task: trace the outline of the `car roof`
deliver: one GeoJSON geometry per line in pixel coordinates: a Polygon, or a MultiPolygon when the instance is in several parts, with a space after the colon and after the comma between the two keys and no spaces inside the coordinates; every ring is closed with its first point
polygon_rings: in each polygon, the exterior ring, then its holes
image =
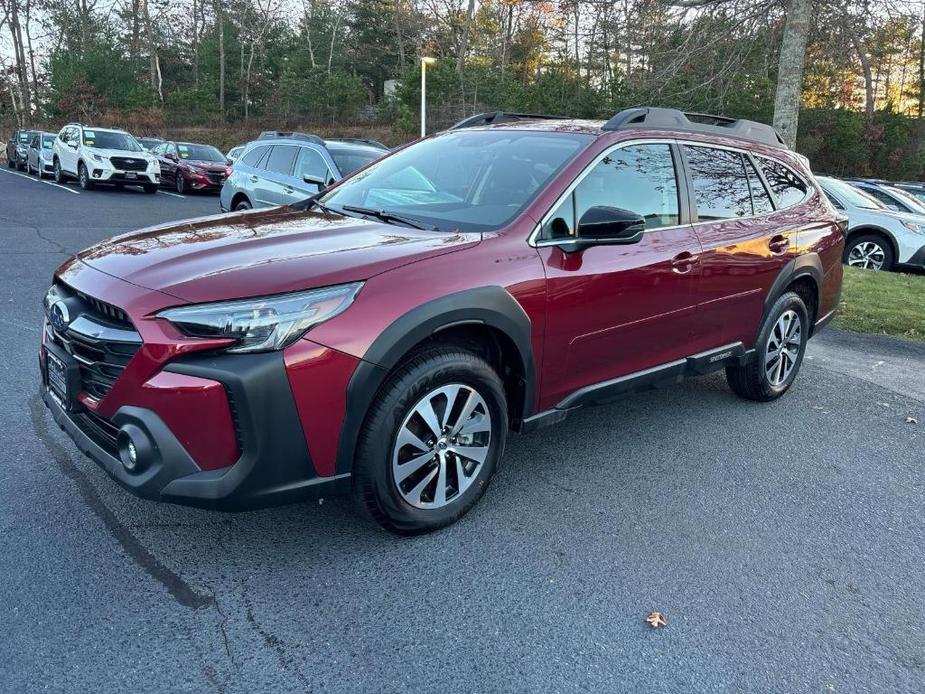
{"type": "Polygon", "coordinates": [[[325,146],[329,151],[348,152],[346,151],[363,152],[380,155],[388,151],[376,146],[365,143],[357,142],[334,140],[324,140],[325,146]]]}

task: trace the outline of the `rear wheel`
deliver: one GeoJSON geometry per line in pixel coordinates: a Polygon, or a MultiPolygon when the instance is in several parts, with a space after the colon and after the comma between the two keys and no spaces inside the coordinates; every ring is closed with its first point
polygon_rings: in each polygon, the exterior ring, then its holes
{"type": "Polygon", "coordinates": [[[759,333],[753,358],[744,366],[731,366],[726,368],[726,375],[730,388],[740,397],[757,401],[768,401],[778,398],[789,389],[799,371],[804,355],[810,327],[807,309],[801,297],[794,292],[787,292],[777,300],[771,308],[759,333]]]}
{"type": "Polygon", "coordinates": [[[495,370],[480,357],[455,346],[436,346],[417,353],[396,369],[380,390],[368,413],[359,437],[353,474],[355,495],[361,507],[384,528],[400,534],[417,534],[432,531],[455,522],[477,502],[496,472],[507,434],[507,410],[503,385],[495,370]]]}
{"type": "Polygon", "coordinates": [[[884,238],[876,234],[863,234],[848,240],[844,250],[843,262],[849,266],[867,269],[889,271],[894,263],[894,254],[891,244],[884,238]]]}
{"type": "Polygon", "coordinates": [[[91,190],[94,188],[94,184],[90,177],[86,166],[82,162],[78,166],[78,181],[81,189],[86,190],[91,190]]]}

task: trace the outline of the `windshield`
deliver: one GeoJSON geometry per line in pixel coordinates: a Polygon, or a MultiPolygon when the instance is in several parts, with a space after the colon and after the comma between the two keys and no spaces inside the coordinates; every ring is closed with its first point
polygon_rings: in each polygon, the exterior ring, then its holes
{"type": "Polygon", "coordinates": [[[886,190],[906,204],[915,214],[925,214],[925,205],[915,196],[905,190],[890,186],[883,186],[886,190]]]}
{"type": "Polygon", "coordinates": [[[42,135],[42,148],[47,149],[52,149],[55,139],[55,135],[42,135]]]}
{"type": "Polygon", "coordinates": [[[839,198],[843,201],[852,206],[864,209],[874,209],[881,210],[886,208],[883,204],[868,194],[844,182],[833,179],[824,179],[824,188],[831,190],[839,198]]]}
{"type": "Polygon", "coordinates": [[[365,166],[381,156],[387,154],[387,152],[374,151],[365,149],[336,149],[328,147],[328,149],[342,175],[345,176],[365,166]]]}
{"type": "Polygon", "coordinates": [[[83,132],[83,144],[90,147],[137,152],[143,151],[141,145],[131,136],[125,133],[102,131],[97,131],[85,129],[83,132]]]}
{"type": "Polygon", "coordinates": [[[180,159],[187,160],[219,162],[225,163],[226,159],[218,149],[212,146],[195,144],[177,144],[180,159]]]}
{"type": "Polygon", "coordinates": [[[497,129],[450,132],[408,147],[386,158],[348,180],[320,199],[324,204],[340,212],[345,205],[370,208],[406,216],[429,224],[441,230],[485,231],[501,227],[518,214],[562,167],[593,140],[593,136],[584,134],[497,129]]]}

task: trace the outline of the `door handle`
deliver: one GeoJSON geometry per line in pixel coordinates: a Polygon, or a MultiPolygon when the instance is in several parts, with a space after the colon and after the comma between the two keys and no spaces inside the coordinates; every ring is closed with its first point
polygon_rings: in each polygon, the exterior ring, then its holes
{"type": "Polygon", "coordinates": [[[284,191],[288,194],[292,194],[294,191],[294,190],[290,185],[289,187],[288,185],[284,187],[284,191]]]}
{"type": "Polygon", "coordinates": [[[257,183],[258,181],[258,177],[253,175],[249,177],[250,182],[253,183],[257,183]]]}
{"type": "Polygon", "coordinates": [[[670,260],[673,272],[680,274],[685,274],[691,271],[695,263],[699,260],[698,256],[686,251],[685,251],[675,256],[671,261],[670,260]]]}
{"type": "Polygon", "coordinates": [[[768,242],[768,246],[772,253],[777,254],[782,254],[786,252],[789,246],[789,238],[782,235],[774,235],[768,242]]]}

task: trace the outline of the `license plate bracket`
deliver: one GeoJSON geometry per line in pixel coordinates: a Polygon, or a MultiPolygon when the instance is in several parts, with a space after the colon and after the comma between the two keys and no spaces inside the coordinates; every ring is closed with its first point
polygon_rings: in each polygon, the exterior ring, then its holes
{"type": "Polygon", "coordinates": [[[125,176],[129,179],[137,179],[138,176],[137,173],[130,172],[126,172],[125,176]]]}
{"type": "Polygon", "coordinates": [[[50,393],[66,411],[74,411],[80,407],[78,396],[81,389],[81,376],[78,362],[71,356],[54,344],[46,344],[43,352],[44,358],[44,364],[43,373],[46,387],[50,393]]]}

